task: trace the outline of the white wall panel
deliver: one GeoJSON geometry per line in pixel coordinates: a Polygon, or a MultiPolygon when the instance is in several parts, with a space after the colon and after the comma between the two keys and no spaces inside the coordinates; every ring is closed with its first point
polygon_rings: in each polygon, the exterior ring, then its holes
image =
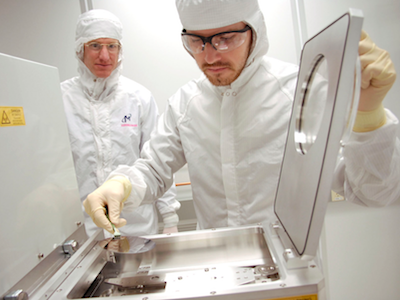
{"type": "Polygon", "coordinates": [[[64,80],[75,75],[77,67],[74,56],[74,44],[76,19],[80,11],[79,0],[37,0],[33,1],[27,0],[0,0],[0,53],[2,53],[37,62],[57,67],[59,70],[61,80],[64,80]]]}

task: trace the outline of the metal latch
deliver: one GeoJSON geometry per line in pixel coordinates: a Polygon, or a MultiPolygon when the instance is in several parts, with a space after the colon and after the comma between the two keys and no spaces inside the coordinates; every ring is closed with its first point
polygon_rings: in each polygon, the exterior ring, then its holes
{"type": "Polygon", "coordinates": [[[66,241],[62,246],[63,252],[66,254],[72,255],[77,251],[78,247],[78,242],[77,242],[74,240],[68,240],[70,241],[66,241]]]}

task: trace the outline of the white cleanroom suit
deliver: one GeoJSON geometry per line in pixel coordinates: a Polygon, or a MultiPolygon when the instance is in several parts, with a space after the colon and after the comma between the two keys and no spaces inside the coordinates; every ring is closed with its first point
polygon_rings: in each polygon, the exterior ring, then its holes
{"type": "MultiPolygon", "coordinates": [[[[230,86],[214,87],[204,75],[183,86],[169,99],[167,109],[160,119],[156,134],[144,148],[141,159],[135,162],[133,166],[121,166],[110,175],[125,175],[131,180],[132,192],[127,202],[141,203],[145,199],[160,195],[172,184],[173,174],[187,162],[192,189],[199,229],[250,224],[268,221],[275,195],[295,91],[298,67],[266,56],[268,45],[264,20],[256,1],[231,1],[229,5],[224,1],[196,1],[196,5],[191,5],[192,1],[178,1],[178,9],[184,29],[199,30],[221,27],[243,21],[252,28],[253,44],[245,67],[239,77],[230,86]]],[[[400,188],[398,182],[400,167],[399,142],[396,137],[398,119],[386,110],[387,118],[385,125],[371,132],[353,134],[344,151],[345,165],[337,175],[341,176],[347,199],[369,205],[385,205],[400,197],[400,188]],[[384,162],[375,158],[383,149],[385,157],[384,162]],[[362,147],[362,158],[359,153],[362,147]]]]}
{"type": "MultiPolygon", "coordinates": [[[[76,53],[79,76],[64,81],[61,85],[75,167],[82,201],[107,178],[111,171],[121,164],[133,164],[139,157],[144,144],[148,140],[157,123],[158,117],[158,110],[154,99],[150,91],[138,83],[121,75],[123,57],[121,48],[116,69],[106,78],[96,78],[82,61],[84,43],[100,38],[112,38],[121,41],[122,37],[122,25],[115,16],[105,10],[93,10],[80,16],[78,20],[76,34],[76,53]]],[[[127,220],[127,225],[119,229],[123,235],[145,235],[158,233],[158,219],[155,205],[163,217],[176,220],[163,226],[177,226],[177,219],[176,211],[181,205],[176,199],[176,189],[174,185],[154,203],[143,204],[131,212],[124,211],[121,216],[127,220]]],[[[87,232],[90,236],[98,229],[89,216],[85,212],[85,224],[87,232]]]]}

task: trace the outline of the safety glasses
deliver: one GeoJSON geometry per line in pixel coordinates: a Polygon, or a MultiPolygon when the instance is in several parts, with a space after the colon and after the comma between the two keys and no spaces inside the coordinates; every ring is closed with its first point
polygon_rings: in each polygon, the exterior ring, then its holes
{"type": "Polygon", "coordinates": [[[204,50],[206,43],[211,43],[210,44],[216,51],[224,53],[231,51],[237,48],[243,44],[247,36],[247,32],[252,28],[247,25],[244,29],[235,31],[231,31],[223,32],[207,37],[189,33],[186,33],[185,28],[181,34],[182,40],[184,46],[190,53],[195,54],[199,54],[204,50]]]}

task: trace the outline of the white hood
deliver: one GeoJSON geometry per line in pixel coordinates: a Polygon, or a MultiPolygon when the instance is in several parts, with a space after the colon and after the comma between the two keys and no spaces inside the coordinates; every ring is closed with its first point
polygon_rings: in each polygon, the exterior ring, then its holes
{"type": "Polygon", "coordinates": [[[78,17],[76,28],[75,48],[78,65],[79,78],[85,92],[92,98],[96,100],[102,100],[111,93],[118,82],[119,77],[122,70],[123,52],[122,36],[123,26],[119,19],[114,15],[108,11],[100,9],[95,9],[84,13],[78,17]],[[113,71],[109,77],[105,78],[96,78],[86,66],[83,62],[84,44],[92,40],[98,39],[101,38],[110,38],[118,40],[121,45],[119,55],[117,68],[113,71]]]}
{"type": "Polygon", "coordinates": [[[243,22],[247,24],[252,28],[253,36],[253,42],[250,56],[249,57],[246,66],[250,65],[253,61],[264,56],[267,53],[269,45],[266,32],[266,27],[263,15],[259,8],[258,0],[176,0],[176,5],[183,28],[187,30],[202,30],[218,28],[234,24],[239,22],[243,22]]]}

